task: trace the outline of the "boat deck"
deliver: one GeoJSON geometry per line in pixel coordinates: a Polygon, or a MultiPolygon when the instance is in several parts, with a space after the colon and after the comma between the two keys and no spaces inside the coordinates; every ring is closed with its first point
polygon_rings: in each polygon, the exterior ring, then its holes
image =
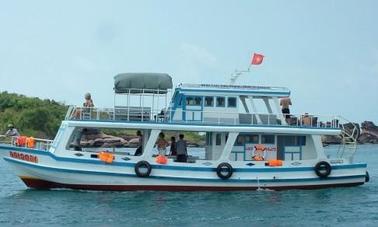
{"type": "MultiPolygon", "coordinates": [[[[230,114],[224,113],[211,112],[214,117],[210,118],[204,118],[201,120],[176,120],[172,118],[174,112],[154,111],[150,108],[130,107],[100,108],[69,107],[65,120],[84,121],[97,121],[120,122],[137,122],[163,124],[206,125],[229,126],[251,126],[294,127],[327,129],[341,129],[343,123],[347,123],[348,121],[339,116],[329,116],[302,114],[291,114],[287,117],[281,114],[277,114],[255,113],[251,114],[247,113],[234,113],[230,114]]],[[[197,111],[204,115],[204,111],[197,111]]]]}

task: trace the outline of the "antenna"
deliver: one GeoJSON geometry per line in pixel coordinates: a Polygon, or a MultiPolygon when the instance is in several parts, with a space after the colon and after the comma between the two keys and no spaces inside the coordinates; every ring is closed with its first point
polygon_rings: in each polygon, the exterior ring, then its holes
{"type": "Polygon", "coordinates": [[[241,75],[244,73],[248,73],[250,72],[250,68],[249,66],[247,70],[236,70],[231,74],[230,79],[230,84],[233,85],[234,85],[236,81],[240,76],[241,75]]]}

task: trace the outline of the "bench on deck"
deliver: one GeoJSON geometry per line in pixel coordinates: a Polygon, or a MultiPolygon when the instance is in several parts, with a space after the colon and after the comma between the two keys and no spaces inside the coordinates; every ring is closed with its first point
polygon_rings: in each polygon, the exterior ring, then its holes
{"type": "Polygon", "coordinates": [[[150,121],[151,119],[151,108],[149,107],[133,107],[119,106],[115,106],[114,112],[115,120],[143,121],[150,121]]]}

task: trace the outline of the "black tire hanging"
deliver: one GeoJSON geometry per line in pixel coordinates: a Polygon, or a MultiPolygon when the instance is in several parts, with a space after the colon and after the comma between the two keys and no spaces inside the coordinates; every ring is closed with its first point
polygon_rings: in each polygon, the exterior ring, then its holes
{"type": "Polygon", "coordinates": [[[365,178],[365,182],[369,182],[370,180],[370,176],[368,172],[369,171],[366,171],[365,178]]]}
{"type": "Polygon", "coordinates": [[[138,161],[140,162],[136,163],[135,167],[134,167],[136,175],[139,177],[148,177],[150,175],[151,171],[151,165],[146,161],[138,161]]]}
{"type": "Polygon", "coordinates": [[[320,177],[321,178],[327,178],[331,173],[332,168],[330,164],[327,162],[325,161],[321,161],[317,163],[314,168],[315,170],[316,175],[320,177]]]}
{"type": "Polygon", "coordinates": [[[232,166],[228,163],[222,162],[224,163],[220,163],[217,167],[216,170],[218,177],[224,180],[228,179],[232,176],[233,172],[233,170],[232,166]]]}

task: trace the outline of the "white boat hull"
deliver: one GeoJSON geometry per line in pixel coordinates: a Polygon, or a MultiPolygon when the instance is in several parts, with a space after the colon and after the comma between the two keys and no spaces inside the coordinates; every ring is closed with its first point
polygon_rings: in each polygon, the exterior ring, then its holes
{"type": "Polygon", "coordinates": [[[187,163],[168,163],[167,165],[151,164],[152,168],[150,177],[140,177],[136,176],[134,168],[136,162],[116,161],[111,164],[105,164],[98,160],[86,160],[78,158],[58,158],[49,152],[8,146],[10,147],[1,147],[4,158],[13,168],[17,176],[21,178],[28,187],[41,189],[58,188],[65,188],[95,190],[159,190],[182,191],[207,190],[243,190],[270,189],[278,190],[283,189],[311,189],[342,186],[352,186],[364,184],[366,173],[366,164],[332,164],[332,173],[326,178],[319,178],[315,173],[312,166],[267,167],[263,166],[235,167],[232,177],[226,180],[220,179],[217,175],[214,167],[202,167],[195,163],[191,166],[187,163]],[[25,156],[12,156],[12,151],[25,156]],[[38,163],[33,159],[34,155],[38,159],[38,163]],[[26,154],[31,156],[26,158],[26,154]]]}

